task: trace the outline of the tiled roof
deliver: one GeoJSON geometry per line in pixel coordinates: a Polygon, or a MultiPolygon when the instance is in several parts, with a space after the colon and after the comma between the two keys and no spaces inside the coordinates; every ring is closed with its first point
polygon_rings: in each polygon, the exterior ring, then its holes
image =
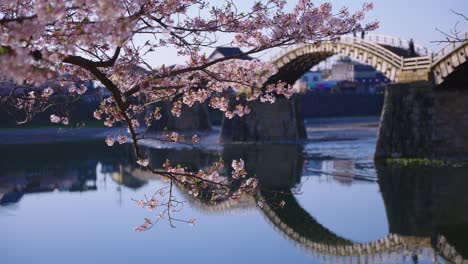
{"type": "MultiPolygon", "coordinates": [[[[222,54],[225,57],[230,57],[238,55],[242,53],[243,53],[240,48],[234,47],[217,47],[209,57],[210,58],[215,54],[218,52],[222,54]]],[[[249,56],[247,55],[242,55],[239,59],[245,60],[249,60],[253,59],[249,56]]]]}

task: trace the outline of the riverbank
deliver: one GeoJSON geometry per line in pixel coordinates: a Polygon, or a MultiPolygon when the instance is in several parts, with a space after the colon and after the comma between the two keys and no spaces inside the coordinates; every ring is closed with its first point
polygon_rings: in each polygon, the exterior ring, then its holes
{"type": "MultiPolygon", "coordinates": [[[[56,127],[52,126],[50,127],[0,128],[0,144],[30,144],[67,141],[77,141],[91,139],[103,139],[108,135],[115,135],[119,133],[126,134],[125,128],[120,127],[114,128],[88,126],[82,127],[56,127]]],[[[309,140],[325,140],[334,138],[365,137],[375,137],[378,126],[379,117],[375,116],[367,117],[345,117],[323,118],[316,118],[306,119],[305,122],[309,140]]],[[[210,131],[206,131],[197,133],[203,140],[215,144],[218,140],[220,131],[220,127],[213,127],[210,131]]]]}
{"type": "Polygon", "coordinates": [[[0,129],[0,144],[31,144],[66,141],[76,141],[92,139],[103,139],[108,135],[112,135],[117,134],[120,130],[124,130],[124,128],[85,127],[76,128],[70,127],[71,128],[63,127],[45,127],[41,128],[16,128],[0,129]]]}

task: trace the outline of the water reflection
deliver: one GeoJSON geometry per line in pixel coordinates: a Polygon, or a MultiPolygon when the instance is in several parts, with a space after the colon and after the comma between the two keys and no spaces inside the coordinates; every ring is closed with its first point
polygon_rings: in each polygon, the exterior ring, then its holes
{"type": "MultiPolygon", "coordinates": [[[[234,144],[232,145],[225,145],[222,154],[223,160],[229,162],[230,160],[242,158],[245,162],[246,169],[249,175],[256,175],[259,181],[259,186],[265,189],[290,189],[300,183],[303,168],[304,160],[301,146],[293,145],[261,144],[234,144]]],[[[230,164],[226,164],[226,167],[230,168],[230,164]]]]}
{"type": "Polygon", "coordinates": [[[2,170],[2,175],[0,178],[0,205],[19,202],[23,195],[30,193],[61,191],[77,191],[96,190],[96,177],[95,170],[97,161],[86,156],[93,152],[87,153],[83,152],[73,144],[68,146],[79,150],[77,151],[69,151],[61,144],[50,144],[48,145],[32,147],[28,145],[10,145],[2,146],[1,150],[3,154],[0,163],[2,170]]]}
{"type": "Polygon", "coordinates": [[[377,164],[379,183],[384,201],[388,219],[390,232],[410,236],[429,239],[433,246],[441,250],[443,255],[451,260],[468,259],[468,194],[466,190],[468,183],[468,167],[434,167],[430,166],[406,167],[395,165],[391,166],[382,164],[377,164]],[[451,244],[455,248],[450,248],[447,243],[451,244]]]}
{"type": "MultiPolygon", "coordinates": [[[[376,164],[376,180],[381,192],[389,226],[389,234],[367,242],[359,243],[335,232],[307,211],[294,194],[304,181],[305,177],[322,177],[324,172],[334,181],[350,188],[366,178],[362,177],[362,167],[353,160],[339,159],[333,160],[308,158],[303,147],[295,145],[240,145],[225,145],[222,151],[199,149],[146,149],[153,166],[161,165],[167,157],[175,164],[183,164],[193,170],[206,168],[221,157],[226,161],[226,167],[230,168],[229,160],[241,158],[245,160],[247,170],[258,177],[261,190],[256,198],[265,201],[263,208],[258,208],[254,197],[244,197],[240,204],[228,200],[215,204],[193,198],[181,189],[180,193],[191,206],[202,212],[225,212],[231,210],[258,210],[270,225],[283,236],[313,255],[314,259],[320,262],[324,261],[385,262],[389,263],[439,261],[446,259],[453,261],[468,259],[467,239],[468,235],[468,195],[466,191],[468,168],[405,167],[376,164]],[[284,207],[278,205],[284,200],[284,207]]],[[[147,172],[133,162],[132,149],[128,146],[107,147],[101,142],[80,142],[37,145],[13,145],[1,146],[0,205],[5,206],[21,202],[23,196],[39,192],[100,192],[98,181],[108,179],[120,185],[137,191],[151,183],[160,180],[159,176],[147,172]],[[105,179],[98,179],[102,174],[105,179]]],[[[226,229],[226,234],[239,231],[226,229]]],[[[344,222],[352,229],[354,223],[344,222]]],[[[365,167],[367,173],[375,168],[365,167]]],[[[328,197],[323,197],[324,203],[328,197]]]]}

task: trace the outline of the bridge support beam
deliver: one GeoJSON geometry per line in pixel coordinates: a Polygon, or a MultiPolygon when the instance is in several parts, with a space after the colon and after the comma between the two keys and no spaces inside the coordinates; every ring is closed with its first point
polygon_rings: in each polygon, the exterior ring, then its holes
{"type": "Polygon", "coordinates": [[[468,160],[468,91],[467,87],[457,87],[461,85],[454,84],[450,87],[442,89],[435,87],[429,82],[422,81],[409,83],[392,84],[387,87],[385,97],[375,155],[375,159],[398,158],[424,158],[442,160],[468,160]]]}
{"type": "Polygon", "coordinates": [[[283,142],[303,140],[307,138],[302,114],[300,104],[300,99],[297,95],[287,99],[283,97],[277,98],[275,104],[263,103],[256,101],[247,103],[251,109],[251,113],[243,117],[235,117],[231,119],[224,118],[222,124],[221,136],[220,140],[222,143],[239,142],[283,142]]]}

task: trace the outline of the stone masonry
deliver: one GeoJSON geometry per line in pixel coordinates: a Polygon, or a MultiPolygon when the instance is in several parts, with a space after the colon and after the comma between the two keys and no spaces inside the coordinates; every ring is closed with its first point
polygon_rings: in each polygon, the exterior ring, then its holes
{"type": "Polygon", "coordinates": [[[450,89],[442,89],[435,87],[429,82],[423,81],[419,82],[392,84],[387,87],[380,125],[375,155],[375,159],[396,158],[426,158],[433,159],[466,160],[468,156],[468,90],[463,87],[450,87],[450,89]]]}

